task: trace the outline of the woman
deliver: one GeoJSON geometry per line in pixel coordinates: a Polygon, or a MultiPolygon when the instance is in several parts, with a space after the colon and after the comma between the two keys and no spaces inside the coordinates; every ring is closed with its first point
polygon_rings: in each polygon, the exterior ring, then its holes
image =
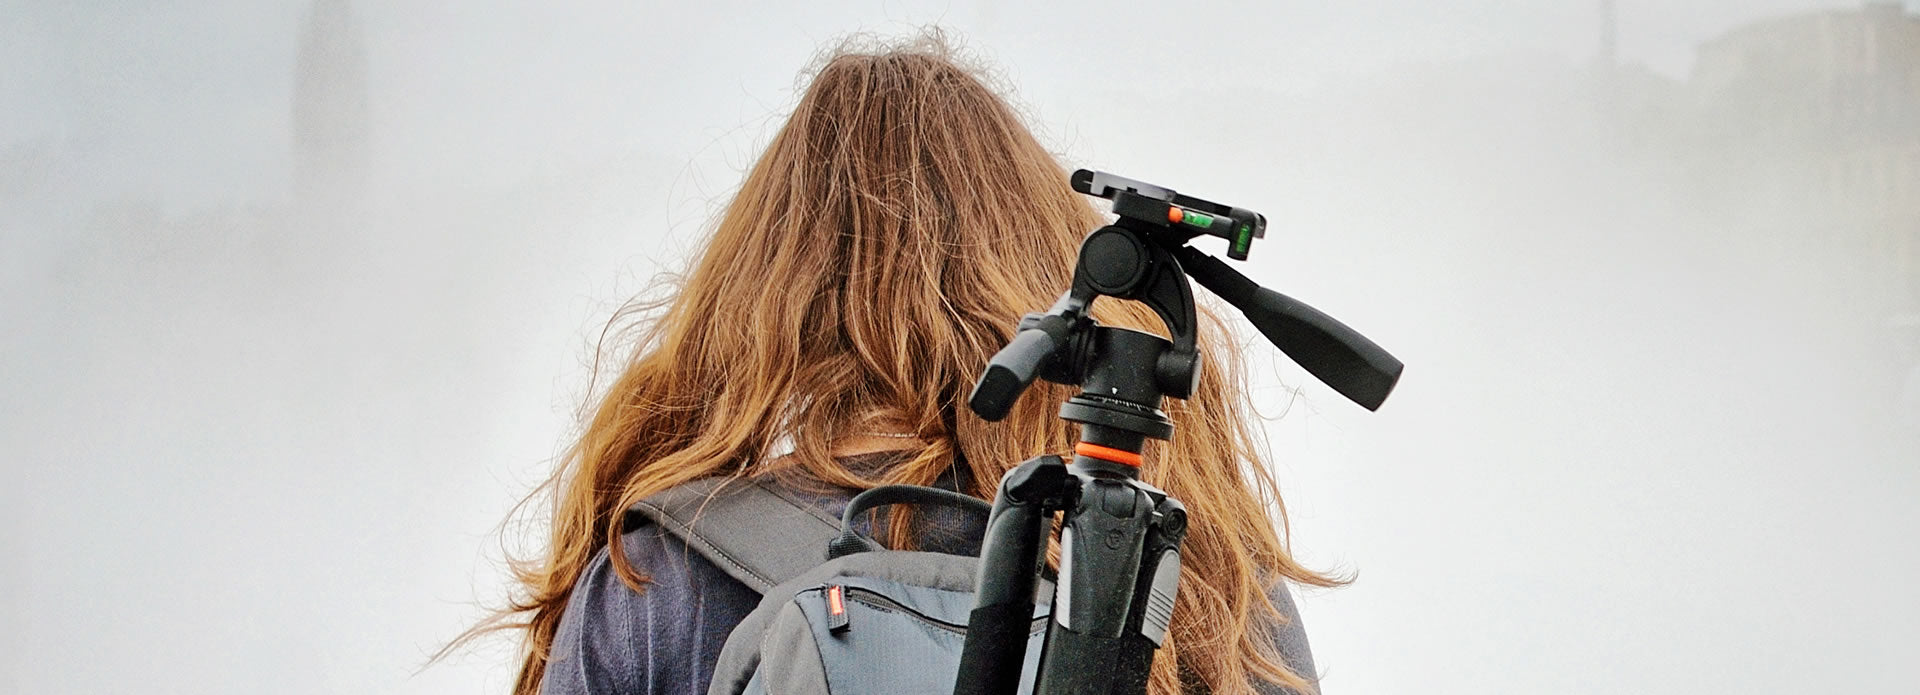
{"type": "MultiPolygon", "coordinates": [[[[582,436],[552,480],[552,544],[544,557],[520,567],[526,651],[516,695],[624,692],[703,694],[723,638],[759,598],[670,535],[622,531],[622,513],[637,501],[676,485],[712,476],[762,476],[821,491],[821,505],[841,504],[853,491],[887,483],[940,484],[988,499],[1003,472],[1036,454],[1070,450],[1077,430],[1054,415],[1069,390],[1037,383],[1003,423],[984,423],[964,406],[973,382],[1022,314],[1049,306],[1068,285],[1079,241],[1103,222],[1097,209],[1067,186],[1067,174],[1002,101],[932,40],[902,49],[837,54],[820,67],[797,107],[750,172],[675,295],[657,305],[627,365],[600,399],[582,436]]],[[[1168,491],[1194,512],[1170,636],[1154,660],[1151,694],[1311,691],[1312,665],[1283,580],[1324,587],[1336,583],[1293,562],[1269,515],[1281,500],[1259,460],[1227,331],[1208,313],[1203,328],[1204,376],[1192,399],[1167,403],[1178,430],[1174,442],[1148,445],[1142,479],[1168,491]]],[[[1108,299],[1094,312],[1105,323],[1159,331],[1159,321],[1147,308],[1108,299]]],[[[899,543],[928,542],[902,514],[891,531],[899,543]]]]}

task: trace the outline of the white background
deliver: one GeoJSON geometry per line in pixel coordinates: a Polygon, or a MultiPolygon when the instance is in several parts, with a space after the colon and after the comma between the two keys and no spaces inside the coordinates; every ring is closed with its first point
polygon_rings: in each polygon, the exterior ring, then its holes
{"type": "MultiPolygon", "coordinates": [[[[1244,272],[1357,326],[1409,363],[1401,388],[1377,415],[1360,411],[1263,347],[1248,348],[1299,555],[1314,567],[1357,575],[1354,585],[1301,598],[1329,693],[1913,693],[1920,635],[1917,413],[1900,405],[1901,369],[1884,365],[1891,332],[1855,316],[1850,274],[1864,259],[1835,255],[1783,272],[1689,201],[1661,157],[1629,152],[1592,114],[1578,83],[1600,34],[1595,2],[1009,3],[358,3],[370,67],[374,186],[361,224],[304,233],[287,224],[293,59],[305,2],[0,2],[0,357],[0,691],[26,693],[501,693],[513,670],[512,645],[493,640],[428,668],[426,658],[508,592],[501,557],[539,529],[502,522],[567,441],[598,327],[657,271],[674,269],[794,99],[797,76],[819,50],[854,29],[899,36],[939,22],[996,72],[1067,164],[1100,168],[1265,212],[1272,224],[1244,272]]],[[[1817,6],[1797,1],[1620,2],[1622,59],[1683,80],[1695,45],[1746,21],[1817,6]]]]}

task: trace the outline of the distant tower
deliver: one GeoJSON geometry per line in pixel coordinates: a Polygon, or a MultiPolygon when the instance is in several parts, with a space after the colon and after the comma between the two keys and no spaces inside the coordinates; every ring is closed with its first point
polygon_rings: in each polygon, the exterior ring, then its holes
{"type": "Polygon", "coordinates": [[[1598,50],[1596,62],[1600,69],[1610,70],[1618,66],[1617,12],[1614,0],[1600,0],[1599,7],[1601,25],[1598,50]]]}
{"type": "Polygon", "coordinates": [[[293,109],[294,163],[293,182],[296,201],[309,213],[326,213],[354,206],[366,191],[369,127],[366,56],[360,30],[346,0],[314,0],[302,31],[296,66],[293,109]]]}
{"type": "Polygon", "coordinates": [[[1614,0],[1600,0],[1599,5],[1600,32],[1599,43],[1591,68],[1591,88],[1598,114],[1605,120],[1618,122],[1621,114],[1617,37],[1616,5],[1614,0]]]}

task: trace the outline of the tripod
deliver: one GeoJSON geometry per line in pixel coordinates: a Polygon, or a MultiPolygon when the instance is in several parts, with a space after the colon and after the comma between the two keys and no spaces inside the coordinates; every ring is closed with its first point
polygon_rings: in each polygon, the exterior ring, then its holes
{"type": "Polygon", "coordinates": [[[1145,439],[1171,439],[1174,424],[1159,407],[1162,397],[1191,397],[1199,378],[1195,304],[1187,276],[1241,310],[1267,338],[1315,376],[1368,409],[1377,409],[1392,389],[1404,365],[1367,338],[1311,307],[1258,285],[1219,261],[1185,245],[1202,234],[1228,239],[1230,259],[1245,260],[1254,239],[1264,237],[1265,217],[1106,173],[1080,170],[1070,180],[1075,191],[1111,200],[1116,223],[1094,230],[1082,243],[1071,287],[1048,312],[1024,316],[1012,341],[994,356],[969,398],[969,407],[988,421],[1000,421],[1035,378],[1083,388],[1060,408],[1059,417],[1081,425],[1071,462],[1049,455],[1028,460],[1002,477],[989,519],[955,695],[1007,695],[1017,692],[1053,515],[1063,514],[1058,579],[1032,691],[1038,695],[1144,693],[1154,651],[1164,640],[1172,615],[1188,513],[1178,500],[1138,479],[1145,439]],[[1171,339],[1096,323],[1089,307],[1100,296],[1142,301],[1163,319],[1171,339]]]}

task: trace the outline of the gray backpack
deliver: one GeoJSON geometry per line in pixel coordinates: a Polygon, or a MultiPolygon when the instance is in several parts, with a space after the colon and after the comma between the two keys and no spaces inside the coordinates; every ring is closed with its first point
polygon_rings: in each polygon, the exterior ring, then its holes
{"type": "MultiPolygon", "coordinates": [[[[677,487],[647,499],[631,510],[678,537],[726,573],[763,595],[760,603],[730,634],[717,661],[708,695],[858,695],[951,694],[974,599],[976,558],[931,552],[887,550],[854,530],[853,520],[868,510],[894,504],[935,504],[977,511],[983,521],[989,508],[983,501],[940,489],[909,486],[885,486],[856,495],[840,519],[778,487],[760,481],[708,479],[677,487]]],[[[1033,672],[1048,617],[1044,605],[1036,609],[1024,669],[1033,672]]],[[[1051,585],[1042,585],[1039,597],[1051,596],[1051,585]]]]}

